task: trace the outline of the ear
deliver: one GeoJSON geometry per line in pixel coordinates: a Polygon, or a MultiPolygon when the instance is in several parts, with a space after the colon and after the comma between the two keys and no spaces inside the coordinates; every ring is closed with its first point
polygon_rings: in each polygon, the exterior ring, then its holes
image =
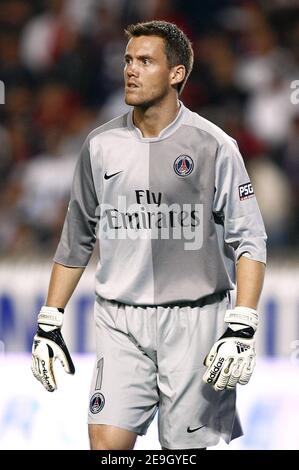
{"type": "Polygon", "coordinates": [[[176,85],[184,80],[186,74],[186,70],[184,65],[179,65],[172,67],[170,75],[170,84],[172,85],[176,85]]]}

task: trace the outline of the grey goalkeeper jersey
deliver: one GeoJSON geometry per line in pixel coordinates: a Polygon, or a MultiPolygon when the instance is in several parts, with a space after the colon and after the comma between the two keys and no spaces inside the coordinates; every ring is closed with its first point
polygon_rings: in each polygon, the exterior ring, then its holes
{"type": "Polygon", "coordinates": [[[235,276],[235,263],[241,255],[262,262],[266,261],[266,236],[263,222],[252,187],[236,142],[215,125],[188,109],[180,101],[180,110],[175,120],[155,138],[145,138],[133,122],[133,110],[97,128],[89,134],[83,146],[75,171],[70,201],[61,237],[54,259],[57,263],[72,267],[85,267],[90,259],[96,239],[99,238],[99,261],[96,274],[96,295],[134,305],[156,305],[195,300],[214,293],[234,288],[235,276]]]}

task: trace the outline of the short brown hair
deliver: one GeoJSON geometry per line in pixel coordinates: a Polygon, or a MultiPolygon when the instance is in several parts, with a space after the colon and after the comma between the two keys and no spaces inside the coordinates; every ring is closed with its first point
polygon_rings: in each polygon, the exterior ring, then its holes
{"type": "Polygon", "coordinates": [[[175,24],[164,21],[153,20],[149,22],[143,22],[130,25],[125,29],[125,33],[130,40],[132,37],[147,36],[152,36],[150,35],[158,36],[164,39],[165,47],[165,52],[169,66],[170,67],[178,65],[184,65],[186,72],[184,80],[177,85],[178,92],[180,95],[184,87],[193,67],[194,55],[191,42],[183,31],[178,28],[175,24]]]}

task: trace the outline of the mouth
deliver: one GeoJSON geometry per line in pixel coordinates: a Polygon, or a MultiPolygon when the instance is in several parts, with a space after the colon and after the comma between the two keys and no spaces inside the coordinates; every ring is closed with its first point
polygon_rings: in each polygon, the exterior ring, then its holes
{"type": "Polygon", "coordinates": [[[137,89],[138,88],[140,87],[134,83],[127,83],[126,85],[126,89],[132,91],[137,89]]]}

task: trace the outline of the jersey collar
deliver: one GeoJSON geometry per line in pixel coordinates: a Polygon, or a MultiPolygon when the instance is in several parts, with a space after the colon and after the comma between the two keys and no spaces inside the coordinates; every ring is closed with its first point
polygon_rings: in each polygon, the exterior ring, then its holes
{"type": "Polygon", "coordinates": [[[150,142],[159,141],[164,139],[168,137],[175,132],[181,124],[185,113],[186,112],[186,108],[183,103],[179,100],[180,107],[179,111],[175,119],[165,128],[161,130],[159,136],[155,137],[148,138],[143,136],[139,128],[134,125],[133,120],[133,108],[128,112],[127,117],[127,125],[129,129],[134,135],[139,140],[143,142],[150,142]]]}

